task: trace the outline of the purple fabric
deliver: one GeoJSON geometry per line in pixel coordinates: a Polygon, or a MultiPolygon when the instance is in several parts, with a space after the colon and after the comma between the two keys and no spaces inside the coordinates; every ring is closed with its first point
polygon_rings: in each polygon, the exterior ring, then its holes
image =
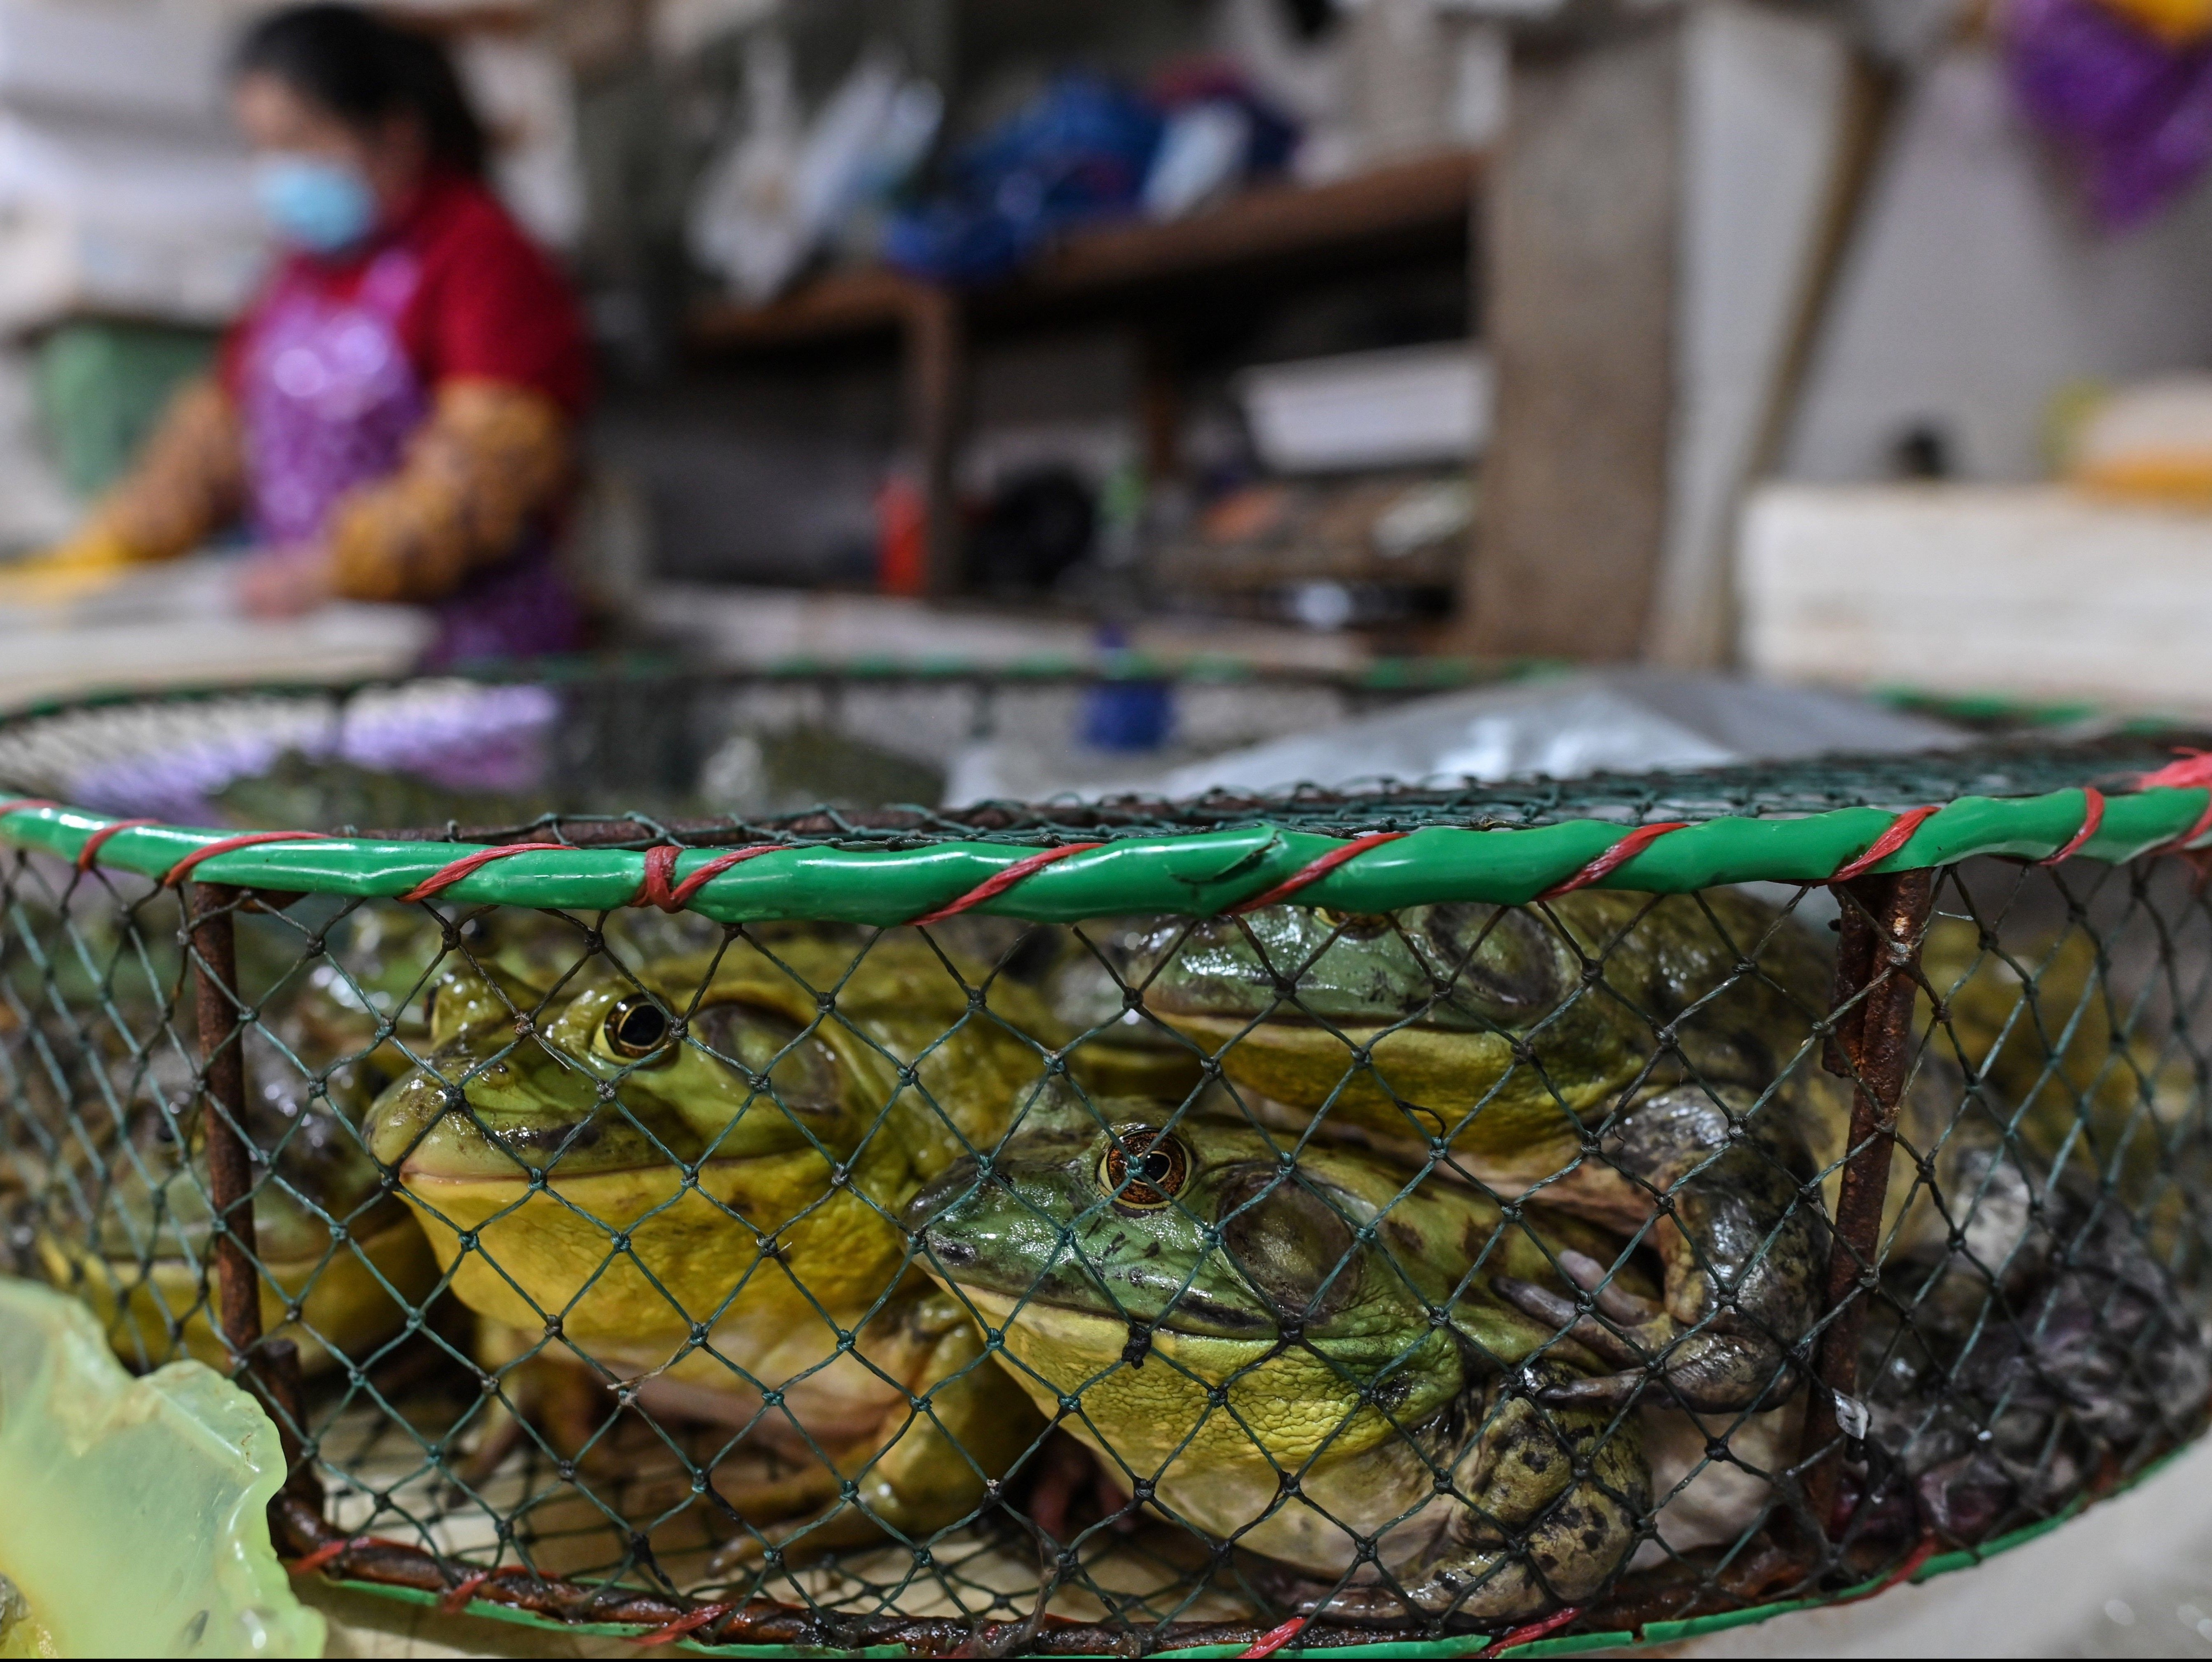
{"type": "MultiPolygon", "coordinates": [[[[409,439],[429,413],[430,403],[399,334],[399,322],[421,280],[413,255],[395,248],[374,260],[350,301],[333,301],[296,282],[280,288],[261,312],[244,367],[242,395],[253,527],[262,541],[280,546],[309,543],[320,536],[331,508],[348,490],[398,471],[409,439]]],[[[474,575],[460,590],[434,607],[439,626],[423,667],[442,668],[473,661],[569,652],[583,643],[583,618],[576,596],[553,562],[544,534],[536,532],[512,557],[474,575]]]]}
{"type": "Polygon", "coordinates": [[[495,659],[574,652],[584,644],[585,620],[575,592],[556,566],[548,539],[538,533],[509,559],[475,574],[459,591],[437,605],[438,630],[420,667],[433,671],[495,659]]]}
{"type": "Polygon", "coordinates": [[[2174,48],[2094,0],[2011,0],[2003,15],[2003,36],[2014,94],[2030,119],[2067,147],[2082,165],[2092,210],[2101,223],[2113,229],[2142,222],[2169,204],[2197,180],[2212,161],[2212,42],[2174,48]]]}
{"type": "Polygon", "coordinates": [[[359,484],[387,476],[400,466],[407,440],[428,413],[428,400],[400,339],[397,323],[420,282],[414,257],[395,250],[380,257],[363,277],[355,300],[332,302],[300,283],[287,283],[270,299],[256,326],[243,377],[242,396],[254,531],[262,541],[280,546],[311,542],[319,536],[331,508],[343,493],[359,484]]]}

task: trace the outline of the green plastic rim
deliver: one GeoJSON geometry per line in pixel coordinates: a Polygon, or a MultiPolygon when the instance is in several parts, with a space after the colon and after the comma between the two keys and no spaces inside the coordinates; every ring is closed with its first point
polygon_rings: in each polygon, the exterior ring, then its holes
{"type": "MultiPolygon", "coordinates": [[[[1637,828],[1613,820],[1580,819],[1534,827],[1477,829],[1428,824],[1346,860],[1346,839],[1264,824],[1227,831],[1123,835],[1070,853],[973,905],[976,911],[1049,924],[1136,912],[1211,916],[1269,892],[1334,856],[1342,861],[1297,889],[1298,903],[1367,913],[1449,901],[1522,905],[1576,880],[1637,828]]],[[[775,848],[715,875],[690,898],[688,909],[726,924],[796,918],[892,928],[952,904],[1041,851],[1036,844],[949,839],[907,849],[847,849],[812,843],[775,848]]],[[[2066,850],[2113,863],[2212,841],[2212,789],[2158,788],[2104,799],[2082,788],[2021,798],[1960,797],[1929,813],[1895,851],[1863,869],[1882,873],[1941,867],[1979,855],[2044,860],[2066,850]],[[2101,820],[2085,839],[2079,835],[2101,801],[2101,820]]],[[[1891,809],[1859,806],[1796,818],[1717,817],[1669,831],[1589,880],[1596,886],[1667,893],[1746,882],[1824,883],[1861,858],[1899,819],[1891,809]]],[[[322,837],[226,849],[190,868],[194,880],[274,891],[363,898],[398,898],[485,849],[465,843],[322,837]]],[[[647,868],[643,850],[561,847],[497,855],[439,890],[453,903],[608,911],[642,903],[647,868]]],[[[136,825],[107,836],[96,849],[100,865],[161,880],[206,847],[238,841],[236,831],[136,825]]],[[[81,810],[40,806],[0,814],[0,841],[74,861],[110,819],[81,810]]],[[[677,884],[726,851],[687,849],[675,861],[677,884]]]]}

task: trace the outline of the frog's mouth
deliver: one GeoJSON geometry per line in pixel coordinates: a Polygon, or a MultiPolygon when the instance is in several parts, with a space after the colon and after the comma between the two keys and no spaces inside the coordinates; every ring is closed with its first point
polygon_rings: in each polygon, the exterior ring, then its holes
{"type": "Polygon", "coordinates": [[[1314,1008],[1291,997],[1270,999],[1246,1008],[1182,1006],[1170,999],[1148,1000],[1146,1008],[1160,1020],[1178,1029],[1200,1028],[1228,1033],[1249,1033],[1263,1041],[1268,1031],[1278,1027],[1322,1032],[1339,1032],[1363,1044],[1396,1031],[1472,1037],[1496,1034],[1502,1038],[1504,1031],[1470,1014],[1462,1015],[1443,1005],[1400,1008],[1365,1005],[1340,1012],[1314,1008]]]}
{"type": "Polygon", "coordinates": [[[1024,1341],[1039,1342],[1054,1349],[1096,1356],[1101,1362],[1114,1355],[1139,1367],[1158,1339],[1210,1346],[1231,1345],[1257,1359],[1272,1351],[1280,1341],[1273,1323],[1260,1318],[1234,1332],[1204,1324],[1186,1324],[1172,1318],[1180,1312],[1174,1308],[1151,1321],[1092,1304],[1060,1300],[963,1282],[959,1288],[989,1326],[1010,1332],[1018,1330],[1024,1341]]]}
{"type": "Polygon", "coordinates": [[[1060,1257],[1043,1265],[1021,1264],[1013,1275],[1000,1276],[983,1268],[977,1248],[965,1240],[937,1229],[927,1232],[924,1265],[941,1281],[955,1285],[979,1307],[1002,1306],[1001,1315],[1020,1306],[1021,1320],[1045,1319],[1037,1313],[1048,1312],[1057,1324],[1072,1328],[1089,1322],[1102,1330],[1125,1330],[1133,1343],[1147,1333],[1167,1333],[1194,1339],[1234,1340],[1272,1345],[1280,1335],[1276,1322],[1266,1312],[1221,1302],[1194,1288],[1170,1288],[1166,1299],[1143,1285],[1139,1270],[1128,1273],[1129,1285],[1117,1299],[1103,1275],[1060,1257]]]}

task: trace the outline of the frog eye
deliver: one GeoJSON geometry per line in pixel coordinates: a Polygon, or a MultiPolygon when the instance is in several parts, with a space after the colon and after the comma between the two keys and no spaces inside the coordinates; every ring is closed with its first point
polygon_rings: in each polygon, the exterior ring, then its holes
{"type": "Polygon", "coordinates": [[[1382,934],[1393,928],[1393,920],[1389,914],[1349,912],[1327,908],[1316,908],[1316,913],[1320,920],[1344,938],[1354,940],[1369,940],[1382,934]]]}
{"type": "Polygon", "coordinates": [[[1100,1165],[1097,1181],[1119,1208],[1147,1211],[1166,1208],[1186,1186],[1193,1165],[1188,1148],[1175,1135],[1139,1123],[1117,1128],[1100,1165]]]}
{"type": "Polygon", "coordinates": [[[672,1026],[669,1017],[660,1005],[649,995],[640,993],[623,998],[609,1011],[602,1030],[609,1047],[617,1056],[633,1060],[650,1056],[666,1044],[672,1026]]]}

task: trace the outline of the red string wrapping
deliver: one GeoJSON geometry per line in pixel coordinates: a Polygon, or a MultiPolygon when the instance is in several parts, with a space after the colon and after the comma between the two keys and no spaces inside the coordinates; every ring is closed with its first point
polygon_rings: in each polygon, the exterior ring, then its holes
{"type": "Polygon", "coordinates": [[[1227,909],[1228,915],[1242,915],[1278,904],[1370,849],[1399,840],[1411,833],[1403,831],[1385,831],[1364,835],[1323,855],[1261,894],[1227,909]]]}
{"type": "Polygon", "coordinates": [[[923,926],[948,919],[1001,895],[1042,868],[1076,854],[1104,846],[1103,843],[1093,842],[1071,844],[1041,851],[1014,862],[957,898],[935,910],[908,920],[910,926],[923,926]]]}
{"type": "Polygon", "coordinates": [[[730,851],[710,860],[680,883],[671,886],[678,860],[684,849],[675,844],[659,844],[645,850],[645,874],[639,892],[629,904],[636,908],[652,904],[668,913],[680,912],[697,892],[715,878],[742,862],[783,849],[787,844],[773,843],[730,851]]]}
{"type": "Polygon", "coordinates": [[[1911,1579],[1936,1555],[1938,1544],[1935,1536],[1924,1535],[1907,1558],[1878,1584],[1848,1598],[1835,1601],[1838,1604],[1854,1604],[1873,1598],[1891,1590],[1911,1579]]]}
{"type": "Polygon", "coordinates": [[[735,1604],[726,1603],[702,1606],[660,1627],[636,1637],[632,1642],[641,1647],[657,1646],[673,1642],[721,1617],[738,1607],[735,1604]]]}
{"type": "Polygon", "coordinates": [[[1599,881],[1663,836],[1686,828],[1688,822],[1662,822],[1636,828],[1595,858],[1570,878],[1535,896],[1538,901],[1553,899],[1589,886],[1599,881]]]}
{"type": "Polygon", "coordinates": [[[1583,1614],[1582,1607],[1568,1607],[1539,1620],[1510,1630],[1494,1641],[1478,1654],[1481,1659],[1497,1657],[1507,1650],[1534,1642],[1571,1623],[1583,1614]]]}
{"type": "Polygon", "coordinates": [[[245,848],[276,843],[325,839],[323,833],[302,831],[254,832],[219,839],[189,854],[173,865],[161,880],[163,887],[177,887],[201,862],[219,855],[245,848]]]}
{"type": "Polygon", "coordinates": [[[162,824],[160,820],[150,819],[131,819],[114,821],[96,829],[88,835],[76,860],[76,869],[82,873],[88,873],[97,862],[99,851],[111,837],[125,831],[162,824]]]}
{"type": "Polygon", "coordinates": [[[1941,805],[1928,805],[1900,812],[1886,830],[1856,858],[1838,868],[1828,880],[1831,884],[1846,882],[1859,877],[1903,848],[1923,822],[1941,811],[1941,805]]]}
{"type": "Polygon", "coordinates": [[[2050,856],[2039,863],[2046,866],[2055,866],[2069,858],[2093,837],[2101,825],[2106,808],[2106,797],[2096,788],[2084,786],[2085,810],[2083,822],[2073,837],[2050,856]]]}
{"type": "Polygon", "coordinates": [[[391,1543],[381,1543],[376,1537],[363,1536],[329,1541],[300,1558],[290,1562],[286,1567],[290,1575],[298,1576],[319,1571],[346,1552],[357,1548],[364,1549],[378,1545],[397,1545],[391,1543]]]}
{"type": "Polygon", "coordinates": [[[2162,768],[2143,775],[2136,782],[2138,789],[2165,788],[2212,788],[2212,752],[2178,747],[2176,753],[2179,759],[2162,768]]]}
{"type": "Polygon", "coordinates": [[[2212,795],[2208,795],[2207,806],[2197,819],[2186,832],[2150,851],[2156,854],[2177,853],[2187,850],[2192,843],[2212,830],[2212,795]]]}
{"type": "Polygon", "coordinates": [[[567,849],[574,845],[556,843],[527,843],[480,849],[452,861],[398,898],[403,903],[416,903],[428,899],[484,866],[501,859],[525,853],[567,849]]]}
{"type": "Polygon", "coordinates": [[[1267,1633],[1246,1649],[1237,1653],[1238,1662],[1270,1657],[1297,1638],[1307,1624],[1309,1618],[1298,1617],[1285,1622],[1267,1633]]]}
{"type": "Polygon", "coordinates": [[[465,1610],[477,1590],[490,1580],[491,1572],[477,1571],[470,1574],[439,1598],[437,1607],[443,1614],[459,1614],[465,1610]]]}
{"type": "Polygon", "coordinates": [[[0,818],[21,812],[59,807],[59,803],[46,799],[22,798],[0,801],[0,818]]]}

